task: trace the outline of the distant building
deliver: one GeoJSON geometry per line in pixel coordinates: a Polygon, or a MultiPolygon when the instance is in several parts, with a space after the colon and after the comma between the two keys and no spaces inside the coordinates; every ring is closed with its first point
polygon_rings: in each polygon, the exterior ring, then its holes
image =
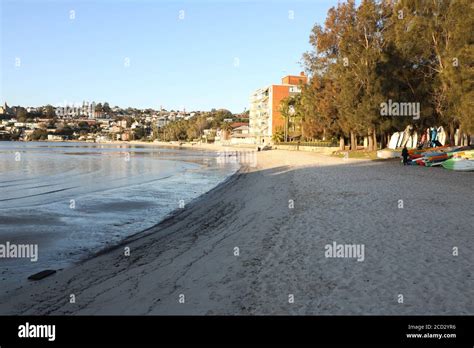
{"type": "Polygon", "coordinates": [[[115,133],[121,133],[122,131],[122,127],[115,125],[110,128],[110,132],[115,133]]]}
{"type": "Polygon", "coordinates": [[[233,131],[232,135],[234,135],[241,134],[239,135],[245,134],[249,134],[249,126],[247,124],[243,124],[245,125],[242,125],[233,129],[233,131]]]}
{"type": "Polygon", "coordinates": [[[230,140],[230,144],[234,145],[243,144],[255,144],[255,137],[250,134],[249,133],[249,126],[246,124],[240,126],[233,129],[232,135],[230,140]]]}
{"type": "Polygon", "coordinates": [[[168,117],[162,116],[164,117],[159,117],[156,124],[157,124],[157,127],[160,128],[166,126],[169,122],[167,118],[168,117]]]}
{"type": "Polygon", "coordinates": [[[301,93],[301,86],[307,83],[307,77],[302,71],[299,75],[289,75],[282,78],[281,84],[277,84],[264,87],[257,90],[250,96],[249,123],[249,133],[254,137],[257,144],[270,143],[272,137],[279,128],[283,129],[285,125],[283,116],[281,115],[280,106],[281,101],[291,95],[301,93]]]}
{"type": "Polygon", "coordinates": [[[6,102],[5,102],[3,106],[1,104],[0,107],[0,117],[14,114],[14,110],[8,106],[6,102]]]}
{"type": "Polygon", "coordinates": [[[249,124],[245,122],[234,122],[230,124],[231,128],[234,130],[239,127],[244,126],[248,126],[249,124]]]}
{"type": "Polygon", "coordinates": [[[119,120],[118,122],[117,120],[117,124],[119,127],[126,128],[127,128],[127,121],[125,120],[119,120]]]}
{"type": "Polygon", "coordinates": [[[34,113],[38,112],[38,108],[34,107],[27,107],[26,109],[28,113],[34,113]]]}

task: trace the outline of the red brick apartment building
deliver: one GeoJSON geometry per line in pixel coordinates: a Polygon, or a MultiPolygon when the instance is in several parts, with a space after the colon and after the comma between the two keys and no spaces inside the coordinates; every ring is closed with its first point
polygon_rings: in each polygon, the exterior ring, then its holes
{"type": "Polygon", "coordinates": [[[291,95],[301,93],[301,85],[307,84],[307,77],[302,71],[299,75],[289,75],[282,78],[281,84],[270,85],[256,90],[250,97],[249,124],[249,133],[254,136],[257,144],[266,144],[270,143],[272,137],[278,129],[284,127],[284,120],[280,110],[280,104],[282,100],[291,95]]]}

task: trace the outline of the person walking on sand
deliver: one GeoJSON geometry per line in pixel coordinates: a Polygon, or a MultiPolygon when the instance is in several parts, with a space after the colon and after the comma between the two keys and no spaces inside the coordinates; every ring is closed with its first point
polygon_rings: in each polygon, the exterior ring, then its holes
{"type": "Polygon", "coordinates": [[[403,164],[406,165],[408,164],[408,151],[406,145],[403,147],[402,154],[401,154],[403,158],[403,164]]]}

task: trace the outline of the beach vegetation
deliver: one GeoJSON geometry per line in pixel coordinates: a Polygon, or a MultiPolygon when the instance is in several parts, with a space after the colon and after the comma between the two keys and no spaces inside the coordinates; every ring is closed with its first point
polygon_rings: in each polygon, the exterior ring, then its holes
{"type": "MultiPolygon", "coordinates": [[[[350,149],[355,151],[362,137],[367,137],[369,151],[377,150],[379,144],[386,147],[388,136],[391,132],[403,130],[411,123],[414,132],[420,132],[427,127],[442,125],[448,134],[448,143],[454,144],[455,129],[460,128],[459,137],[474,132],[474,120],[472,107],[474,72],[471,65],[474,58],[474,31],[465,29],[474,27],[474,15],[469,0],[445,1],[441,0],[427,1],[403,0],[395,2],[386,1],[362,0],[358,6],[353,0],[346,0],[329,10],[324,25],[314,25],[310,37],[311,49],[303,55],[303,61],[310,78],[309,83],[302,87],[300,102],[293,104],[302,136],[307,139],[333,137],[339,138],[341,151],[345,149],[345,143],[349,142],[350,149]],[[418,103],[420,117],[388,117],[380,112],[380,106],[390,100],[400,103],[418,103]]],[[[288,104],[287,100],[282,103],[283,108],[288,104]]]]}
{"type": "Polygon", "coordinates": [[[48,134],[47,130],[43,129],[35,129],[32,133],[30,137],[31,140],[36,141],[41,140],[45,140],[48,138],[48,134]]]}

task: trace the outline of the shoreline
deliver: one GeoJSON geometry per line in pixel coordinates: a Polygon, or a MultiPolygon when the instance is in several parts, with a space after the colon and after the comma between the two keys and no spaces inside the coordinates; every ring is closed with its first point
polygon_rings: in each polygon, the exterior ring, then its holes
{"type": "Polygon", "coordinates": [[[111,145],[134,145],[149,146],[171,148],[191,149],[202,150],[208,150],[217,152],[222,150],[243,151],[255,150],[257,145],[226,145],[210,143],[203,143],[181,142],[159,142],[155,141],[151,142],[145,141],[124,141],[118,140],[110,141],[94,142],[82,140],[39,140],[37,141],[4,141],[8,143],[34,143],[32,142],[41,143],[71,143],[88,144],[111,145]]]}
{"type": "MultiPolygon", "coordinates": [[[[60,271],[68,269],[104,253],[110,250],[112,250],[125,243],[130,239],[134,240],[137,235],[141,235],[162,222],[180,213],[181,209],[176,208],[163,214],[158,214],[159,218],[149,224],[132,230],[129,233],[119,232],[124,233],[119,240],[114,240],[101,245],[93,250],[84,253],[78,258],[71,260],[66,258],[58,261],[60,264],[45,265],[34,271],[24,271],[25,277],[19,277],[11,281],[11,284],[4,284],[3,290],[0,295],[6,291],[10,293],[14,292],[17,288],[29,283],[25,276],[31,276],[48,268],[60,271]]],[[[210,181],[206,191],[202,191],[185,202],[187,206],[198,200],[203,196],[225,183],[235,175],[239,170],[238,166],[234,168],[215,180],[210,181]]],[[[179,161],[186,163],[197,163],[201,167],[205,169],[206,165],[186,158],[180,158],[179,161]]],[[[213,156],[212,152],[202,154],[206,157],[213,156]]],[[[56,144],[62,142],[51,141],[47,141],[48,144],[56,144]]],[[[46,243],[43,239],[40,243],[46,243]]],[[[123,228],[115,227],[116,230],[123,228]]]]}
{"type": "Polygon", "coordinates": [[[441,171],[425,171],[417,167],[404,168],[397,163],[339,159],[311,153],[280,151],[258,152],[258,166],[242,168],[228,180],[200,196],[184,209],[117,246],[81,263],[35,283],[31,283],[12,294],[0,298],[0,314],[72,314],[76,315],[143,314],[184,315],[219,314],[314,314],[320,315],[389,314],[405,315],[420,314],[474,314],[474,306],[468,292],[473,255],[469,250],[472,246],[466,212],[458,207],[469,207],[470,174],[441,171]],[[366,253],[364,262],[324,258],[324,245],[331,243],[364,243],[366,253]],[[464,245],[466,256],[454,260],[449,252],[453,245],[464,245]],[[436,229],[419,225],[419,215],[429,213],[434,214],[430,222],[436,229]],[[404,293],[407,305],[397,304],[396,293],[404,293]],[[441,194],[445,205],[435,206],[425,203],[434,201],[441,194]],[[406,210],[395,209],[400,196],[406,201],[406,210]],[[76,304],[68,303],[69,294],[76,294],[76,304]],[[296,303],[288,305],[288,294],[294,294],[296,303]],[[130,246],[130,256],[124,256],[122,246],[130,246]],[[391,198],[386,194],[398,189],[398,196],[391,198]],[[179,303],[180,294],[186,297],[186,303],[179,303]],[[289,199],[294,200],[294,208],[289,209],[289,199]]]}
{"type": "MultiPolygon", "coordinates": [[[[115,245],[106,247],[94,254],[78,262],[77,264],[81,264],[97,257],[105,254],[131,243],[146,237],[150,234],[154,233],[156,229],[172,224],[175,219],[179,219],[180,214],[184,212],[184,209],[177,208],[166,215],[158,222],[152,226],[143,230],[137,232],[125,238],[115,245]]],[[[238,179],[236,178],[249,168],[242,166],[222,181],[208,191],[203,193],[196,197],[186,204],[189,210],[191,209],[202,200],[204,201],[208,195],[227,185],[231,185],[232,181],[238,179]]]]}

